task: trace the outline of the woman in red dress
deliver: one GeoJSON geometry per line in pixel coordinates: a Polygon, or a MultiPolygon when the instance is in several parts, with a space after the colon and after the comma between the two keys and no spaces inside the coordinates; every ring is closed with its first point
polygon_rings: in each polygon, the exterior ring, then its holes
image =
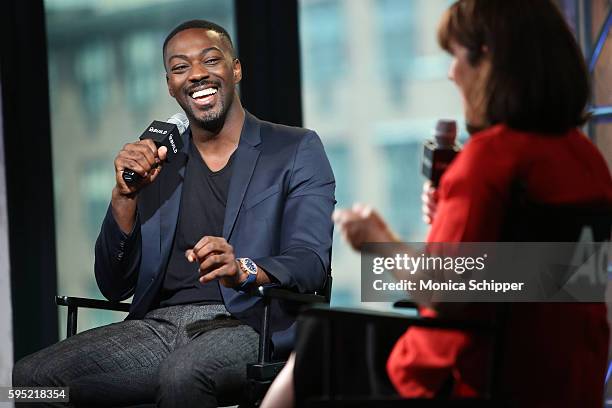
{"type": "MultiPolygon", "coordinates": [[[[460,0],[452,5],[442,18],[438,34],[440,44],[453,58],[448,77],[457,85],[462,97],[465,117],[471,136],[464,149],[444,174],[437,192],[427,187],[424,202],[426,216],[432,223],[427,242],[493,242],[503,240],[502,228],[511,203],[514,183],[520,179],[528,201],[549,205],[574,205],[612,208],[612,180],[605,162],[598,150],[578,128],[586,119],[585,110],[589,93],[588,75],[579,48],[557,7],[549,0],[460,0]]],[[[608,357],[608,328],[605,304],[532,304],[512,305],[513,316],[506,324],[501,379],[501,397],[514,406],[601,407],[606,364],[608,357]]],[[[487,351],[484,340],[466,332],[411,328],[398,340],[387,362],[387,372],[398,393],[406,397],[432,397],[451,381],[453,396],[474,396],[482,392],[487,371],[484,363],[487,351]]],[[[336,220],[347,241],[358,251],[365,242],[393,242],[399,240],[376,211],[363,206],[336,212],[336,220]]],[[[421,314],[436,316],[436,311],[424,309],[421,314]]]]}

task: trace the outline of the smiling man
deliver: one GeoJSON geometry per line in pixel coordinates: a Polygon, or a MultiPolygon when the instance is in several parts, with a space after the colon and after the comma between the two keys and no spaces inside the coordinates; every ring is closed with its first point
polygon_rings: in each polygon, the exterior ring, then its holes
{"type": "MultiPolygon", "coordinates": [[[[165,162],[166,147],[158,148],[149,140],[126,144],[115,159],[116,186],[96,244],[95,276],[100,290],[109,299],[117,301],[134,296],[127,320],[78,334],[17,362],[13,374],[13,386],[70,386],[71,403],[84,406],[104,404],[113,406],[155,401],[161,407],[211,407],[241,399],[246,393],[246,363],[257,361],[258,330],[264,308],[259,298],[250,295],[251,288],[271,282],[303,293],[322,288],[329,270],[335,181],[319,137],[312,131],[264,122],[243,110],[236,88],[242,77],[241,65],[226,29],[205,20],[192,20],[178,26],[168,36],[162,48],[168,89],[189,118],[190,128],[183,136],[184,148],[169,162],[165,162]],[[143,177],[137,185],[127,185],[122,178],[123,169],[132,169],[143,177]]],[[[272,320],[274,355],[284,357],[292,347],[294,318],[276,306],[272,320]]]]}

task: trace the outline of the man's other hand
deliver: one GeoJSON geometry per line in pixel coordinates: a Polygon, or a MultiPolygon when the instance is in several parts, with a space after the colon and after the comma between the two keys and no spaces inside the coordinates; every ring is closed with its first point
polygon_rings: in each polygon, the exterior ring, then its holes
{"type": "Polygon", "coordinates": [[[193,249],[187,250],[185,254],[189,262],[196,262],[199,264],[200,282],[204,284],[218,278],[220,283],[227,287],[234,288],[247,278],[245,273],[240,270],[234,254],[233,248],[224,238],[220,237],[205,236],[195,245],[193,249]]]}

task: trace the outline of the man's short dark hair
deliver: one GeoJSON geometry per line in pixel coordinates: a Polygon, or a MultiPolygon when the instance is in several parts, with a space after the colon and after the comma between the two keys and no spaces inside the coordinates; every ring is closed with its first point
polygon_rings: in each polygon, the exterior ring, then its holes
{"type": "Polygon", "coordinates": [[[590,91],[588,74],[582,53],[572,33],[557,6],[550,0],[459,0],[451,6],[442,20],[438,33],[439,44],[450,53],[450,43],[454,41],[468,50],[468,61],[475,67],[488,52],[491,58],[491,71],[486,85],[487,99],[486,119],[489,125],[504,123],[516,129],[549,133],[562,133],[571,128],[582,125],[587,118],[585,111],[590,91]]]}
{"type": "Polygon", "coordinates": [[[171,31],[164,40],[163,47],[164,65],[165,63],[165,54],[167,45],[170,40],[177,34],[182,31],[195,28],[209,30],[217,33],[226,40],[229,46],[232,58],[235,58],[235,52],[234,48],[233,43],[229,34],[224,28],[217,24],[206,20],[199,19],[195,19],[184,22],[180,24],[171,31]]]}

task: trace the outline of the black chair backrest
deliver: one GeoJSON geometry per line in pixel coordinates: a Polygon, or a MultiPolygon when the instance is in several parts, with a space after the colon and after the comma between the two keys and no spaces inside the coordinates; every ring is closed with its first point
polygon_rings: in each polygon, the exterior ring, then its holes
{"type": "MultiPolygon", "coordinates": [[[[612,207],[610,203],[599,202],[568,204],[561,204],[539,203],[528,199],[523,189],[517,188],[513,195],[514,199],[508,211],[504,221],[500,241],[507,242],[603,242],[610,241],[612,230],[612,207]]],[[[514,304],[505,303],[496,305],[496,320],[499,327],[495,336],[494,345],[493,363],[489,387],[492,394],[498,397],[502,394],[500,390],[504,387],[501,372],[504,365],[504,348],[510,346],[504,341],[506,325],[510,320],[529,312],[530,304],[514,304]]]]}
{"type": "Polygon", "coordinates": [[[535,202],[528,197],[523,186],[517,183],[513,190],[512,199],[502,230],[500,241],[509,242],[579,242],[586,232],[593,242],[602,242],[610,240],[612,224],[612,204],[603,202],[593,202],[569,204],[555,204],[535,202]]]}

